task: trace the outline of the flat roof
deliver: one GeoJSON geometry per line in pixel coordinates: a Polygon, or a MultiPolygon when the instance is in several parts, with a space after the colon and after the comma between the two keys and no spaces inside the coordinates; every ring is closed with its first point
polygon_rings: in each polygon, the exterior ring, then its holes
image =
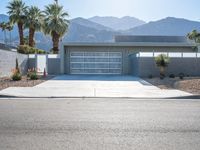
{"type": "Polygon", "coordinates": [[[190,42],[192,41],[187,38],[188,37],[182,36],[162,36],[146,35],[116,35],[115,38],[115,42],[154,42],[161,43],[159,42],[164,43],[185,43],[190,42]]]}
{"type": "Polygon", "coordinates": [[[113,47],[195,47],[198,45],[194,43],[184,42],[169,42],[171,43],[167,42],[112,42],[102,43],[86,42],[66,42],[61,44],[63,44],[63,46],[74,47],[101,47],[106,46],[111,47],[115,46],[113,47]]]}

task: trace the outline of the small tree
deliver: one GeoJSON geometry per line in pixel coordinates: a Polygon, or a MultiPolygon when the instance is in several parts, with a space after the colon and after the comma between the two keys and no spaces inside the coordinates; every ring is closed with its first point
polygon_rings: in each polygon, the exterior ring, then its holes
{"type": "Polygon", "coordinates": [[[17,57],[16,60],[16,64],[15,69],[12,70],[12,76],[11,77],[13,81],[17,81],[21,80],[22,77],[20,71],[17,57]]]}
{"type": "Polygon", "coordinates": [[[164,54],[161,54],[156,57],[155,58],[156,65],[158,66],[160,73],[160,77],[162,80],[165,76],[165,69],[168,65],[170,61],[169,57],[168,56],[164,54]]]}
{"type": "Polygon", "coordinates": [[[19,65],[18,60],[16,57],[16,64],[15,68],[18,74],[19,73],[20,73],[19,65]]]}

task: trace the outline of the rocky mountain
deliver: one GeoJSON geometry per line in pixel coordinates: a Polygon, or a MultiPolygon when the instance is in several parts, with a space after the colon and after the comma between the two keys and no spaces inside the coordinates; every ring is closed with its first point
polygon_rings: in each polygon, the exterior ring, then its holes
{"type": "Polygon", "coordinates": [[[9,19],[10,18],[6,15],[2,14],[0,14],[0,22],[7,22],[9,19]]]}
{"type": "MultiPolygon", "coordinates": [[[[109,42],[113,41],[115,35],[125,34],[128,35],[179,35],[183,36],[194,29],[196,29],[200,31],[200,22],[192,21],[184,19],[178,18],[174,18],[170,17],[160,20],[144,24],[144,21],[142,25],[127,30],[123,30],[119,31],[118,29],[123,29],[128,28],[130,25],[128,21],[126,28],[125,25],[123,25],[127,23],[122,24],[121,27],[118,23],[118,28],[113,27],[115,26],[109,26],[105,24],[101,23],[96,21],[93,22],[94,18],[100,18],[98,17],[93,17],[93,19],[76,18],[71,20],[70,21],[70,25],[68,31],[61,41],[66,42],[109,42]]],[[[37,32],[35,36],[36,43],[38,48],[43,49],[48,51],[50,50],[52,46],[51,37],[47,36],[40,32],[37,32]]],[[[16,26],[15,26],[13,31],[12,32],[12,39],[14,42],[18,42],[18,31],[16,26]]],[[[4,21],[8,21],[8,16],[4,15],[0,15],[0,22],[4,21]]],[[[4,34],[1,30],[0,33],[0,41],[4,41],[4,34]]],[[[115,20],[115,17],[110,17],[105,17],[108,23],[110,18],[110,20],[115,20]]],[[[28,35],[28,30],[25,30],[25,35],[28,35]]],[[[9,38],[9,34],[7,32],[7,38],[9,38]]],[[[135,25],[133,22],[133,26],[135,25]]]]}
{"type": "Polygon", "coordinates": [[[82,26],[86,26],[90,28],[93,28],[99,30],[107,30],[108,31],[113,30],[113,29],[100,24],[94,22],[80,17],[78,18],[73,19],[69,22],[72,24],[78,24],[82,26]]]}
{"type": "Polygon", "coordinates": [[[88,20],[92,21],[107,27],[111,28],[115,30],[127,30],[131,28],[132,28],[145,24],[145,22],[134,17],[126,16],[121,18],[113,17],[102,17],[96,16],[88,19],[88,20]]]}
{"type": "Polygon", "coordinates": [[[169,17],[164,19],[152,22],[150,22],[146,24],[133,28],[124,32],[125,34],[138,35],[175,35],[179,36],[179,35],[183,36],[188,35],[186,34],[192,31],[192,30],[196,29],[200,31],[200,22],[192,21],[180,18],[177,18],[169,17]]]}
{"type": "Polygon", "coordinates": [[[64,38],[63,41],[72,42],[70,41],[77,42],[105,42],[112,41],[115,34],[120,34],[120,32],[113,31],[112,29],[106,27],[82,18],[77,18],[79,19],[74,19],[70,21],[70,24],[69,29],[67,34],[64,38]]]}

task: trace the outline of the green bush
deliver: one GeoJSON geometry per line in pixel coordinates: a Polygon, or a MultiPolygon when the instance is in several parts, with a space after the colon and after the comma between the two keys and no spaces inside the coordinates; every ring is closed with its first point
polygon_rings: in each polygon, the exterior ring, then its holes
{"type": "Polygon", "coordinates": [[[27,75],[27,77],[31,79],[32,80],[37,80],[38,79],[37,70],[38,69],[32,68],[34,69],[29,69],[27,75]]]}
{"type": "Polygon", "coordinates": [[[13,73],[11,77],[13,81],[18,81],[22,79],[22,77],[20,73],[19,74],[18,70],[14,69],[13,72],[13,73]]]}
{"type": "Polygon", "coordinates": [[[35,73],[31,73],[30,75],[30,79],[33,80],[38,80],[38,75],[35,73]]]}
{"type": "Polygon", "coordinates": [[[184,73],[179,73],[179,77],[182,81],[184,79],[185,75],[184,73]]]}
{"type": "Polygon", "coordinates": [[[24,54],[46,54],[46,51],[32,47],[31,47],[27,45],[19,45],[17,49],[18,52],[24,54]]]}
{"type": "Polygon", "coordinates": [[[18,63],[18,59],[16,57],[16,65],[14,69],[12,71],[12,76],[11,77],[13,81],[17,81],[21,80],[22,77],[20,71],[18,63]]]}
{"type": "Polygon", "coordinates": [[[175,78],[175,75],[174,74],[170,74],[169,77],[170,78],[175,78]]]}
{"type": "Polygon", "coordinates": [[[153,75],[149,74],[151,75],[148,75],[148,78],[151,79],[153,78],[153,75]]]}

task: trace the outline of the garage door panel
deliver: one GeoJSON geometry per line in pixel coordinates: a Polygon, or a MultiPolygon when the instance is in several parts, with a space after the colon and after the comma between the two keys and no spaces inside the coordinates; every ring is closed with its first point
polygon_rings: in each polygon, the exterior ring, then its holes
{"type": "Polygon", "coordinates": [[[71,52],[70,55],[70,73],[73,74],[121,74],[122,69],[122,53],[118,52],[71,52]]]}

